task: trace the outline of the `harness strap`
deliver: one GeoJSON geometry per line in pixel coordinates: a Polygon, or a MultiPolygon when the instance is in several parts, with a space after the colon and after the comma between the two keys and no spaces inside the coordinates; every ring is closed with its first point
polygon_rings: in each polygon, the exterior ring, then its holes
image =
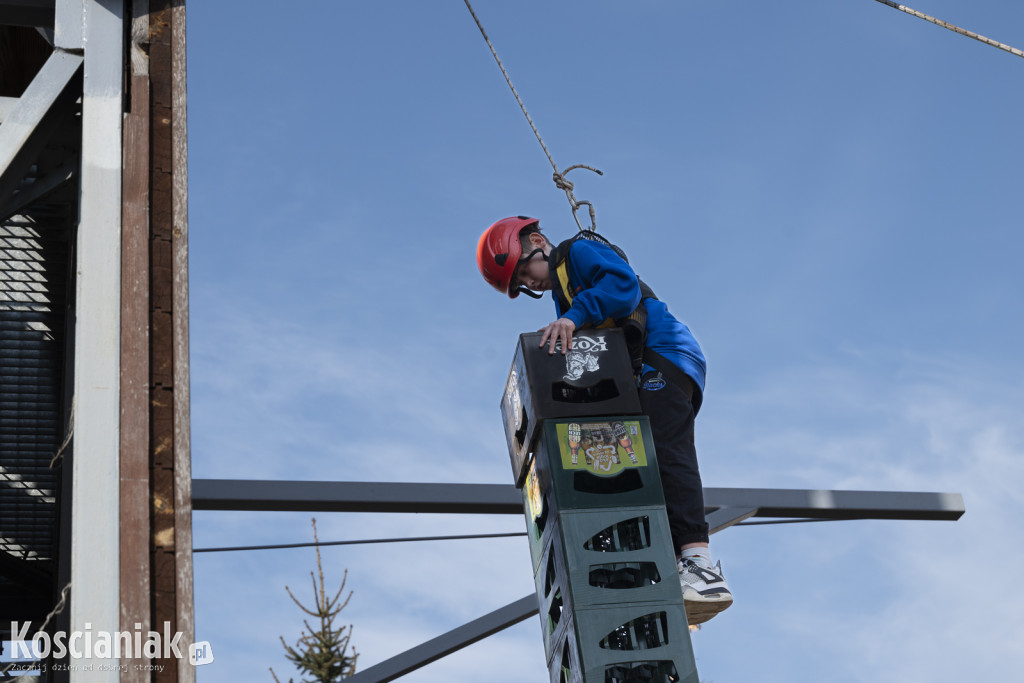
{"type": "MultiPolygon", "coordinates": [[[[641,302],[627,317],[616,320],[609,318],[596,327],[603,328],[617,326],[623,330],[635,373],[639,374],[645,363],[660,372],[662,376],[689,395],[696,415],[702,403],[702,393],[696,382],[670,360],[646,345],[646,324],[647,312],[643,302],[646,298],[657,299],[655,293],[648,285],[638,278],[641,291],[641,302]]],[[[571,290],[569,278],[569,251],[572,245],[577,239],[588,239],[580,233],[554,248],[549,256],[549,266],[553,273],[553,280],[557,282],[554,293],[563,314],[571,307],[575,292],[571,290]]],[[[612,247],[629,263],[622,251],[602,238],[599,240],[612,247]]]]}
{"type": "MultiPolygon", "coordinates": [[[[620,319],[607,318],[595,327],[599,329],[617,327],[623,330],[634,371],[639,372],[644,362],[644,351],[646,344],[646,326],[647,312],[643,302],[647,298],[658,299],[652,289],[637,277],[641,292],[641,301],[629,315],[620,319]]],[[[578,239],[585,238],[581,232],[577,235],[561,243],[553,249],[549,257],[549,268],[553,273],[553,280],[558,283],[554,290],[562,315],[571,308],[575,293],[570,286],[569,271],[569,255],[572,244],[578,239]]],[[[622,251],[602,238],[599,240],[610,246],[629,263],[622,251]]]]}
{"type": "Polygon", "coordinates": [[[555,255],[559,252],[561,245],[552,252],[549,262],[555,264],[555,272],[559,287],[556,291],[559,301],[559,306],[564,314],[572,304],[573,294],[570,290],[568,271],[568,266],[567,249],[565,254],[558,254],[562,257],[556,260],[555,255]]]}

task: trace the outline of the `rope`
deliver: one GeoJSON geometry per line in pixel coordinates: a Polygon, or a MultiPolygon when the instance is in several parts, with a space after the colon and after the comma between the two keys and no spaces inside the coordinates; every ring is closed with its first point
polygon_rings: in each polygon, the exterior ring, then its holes
{"type": "Polygon", "coordinates": [[[1000,49],[1020,57],[1024,57],[1024,51],[988,38],[923,13],[892,1],[893,0],[876,0],[876,1],[903,12],[927,21],[990,46],[1000,49]]]}
{"type": "Polygon", "coordinates": [[[591,225],[587,230],[596,231],[596,212],[591,202],[584,200],[577,200],[573,193],[573,184],[565,177],[572,169],[583,168],[594,172],[600,175],[604,175],[601,171],[593,167],[581,164],[572,165],[564,170],[560,171],[510,78],[493,45],[469,1],[463,0],[490,50],[509,87],[553,169],[553,179],[557,188],[564,191],[572,209],[573,216],[581,232],[585,230],[580,222],[577,213],[580,206],[586,205],[589,210],[591,225]]]}
{"type": "Polygon", "coordinates": [[[52,469],[57,462],[62,458],[65,450],[71,442],[74,432],[75,400],[73,397],[72,399],[65,439],[51,460],[49,466],[52,469]]]}
{"type": "Polygon", "coordinates": [[[448,540],[457,540],[525,536],[527,532],[512,532],[505,533],[419,537],[373,539],[327,542],[312,542],[288,544],[210,548],[194,548],[192,553],[274,549],[279,549],[321,546],[332,546],[366,544],[448,540]]]}
{"type": "MultiPolygon", "coordinates": [[[[62,589],[60,599],[57,604],[46,617],[42,625],[37,629],[36,634],[45,631],[51,619],[62,612],[66,605],[67,594],[71,588],[70,582],[62,589]]],[[[9,678],[8,673],[11,669],[17,666],[26,664],[27,662],[16,660],[11,662],[0,671],[4,679],[9,678]]],[[[31,676],[18,676],[15,681],[28,680],[37,681],[39,677],[31,676]]]]}
{"type": "MultiPolygon", "coordinates": [[[[585,200],[577,200],[573,193],[573,184],[566,177],[569,171],[578,168],[584,168],[603,176],[601,171],[590,166],[579,164],[568,167],[564,171],[560,171],[524,104],[510,77],[469,0],[464,0],[467,7],[519,106],[553,169],[553,179],[557,188],[564,191],[572,209],[573,216],[580,231],[596,232],[596,212],[592,203],[585,200]],[[585,204],[588,208],[591,224],[589,228],[584,229],[578,217],[578,209],[585,204]]],[[[954,25],[890,0],[875,0],[890,7],[932,23],[944,28],[1023,58],[1024,51],[954,25]]]]}

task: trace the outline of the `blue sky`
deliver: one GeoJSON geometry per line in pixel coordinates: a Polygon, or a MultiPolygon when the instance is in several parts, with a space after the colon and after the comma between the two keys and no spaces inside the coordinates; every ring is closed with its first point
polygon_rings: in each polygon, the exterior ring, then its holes
{"type": "MultiPolygon", "coordinates": [[[[477,0],[474,5],[559,166],[590,163],[606,175],[575,171],[576,196],[596,203],[599,230],[627,249],[634,267],[698,337],[710,362],[706,398],[696,429],[706,486],[946,491],[963,492],[968,512],[957,523],[876,521],[733,528],[711,543],[735,591],[736,605],[692,638],[703,681],[1007,681],[1024,667],[1021,525],[1024,475],[1021,178],[1024,61],[874,2],[561,2],[477,0]]],[[[517,336],[551,320],[552,303],[504,299],[482,282],[473,259],[477,238],[486,225],[509,214],[536,215],[556,242],[576,229],[564,195],[462,1],[402,2],[190,3],[188,19],[193,472],[195,477],[511,483],[498,404],[517,336]]],[[[512,539],[325,548],[328,581],[337,583],[346,567],[354,595],[345,613],[363,669],[533,591],[526,540],[512,539]]],[[[196,555],[196,638],[212,642],[217,661],[198,670],[200,682],[271,680],[267,668],[292,675],[277,636],[297,637],[302,619],[283,588],[307,595],[313,549],[196,555]]],[[[406,677],[410,683],[546,681],[539,624],[534,618],[406,677]]],[[[520,517],[318,514],[321,540],[523,531],[520,517]]],[[[310,539],[309,514],[196,512],[195,547],[300,542],[310,539]]],[[[1018,47],[1024,46],[1024,5],[993,0],[917,0],[912,7],[1018,47]]]]}

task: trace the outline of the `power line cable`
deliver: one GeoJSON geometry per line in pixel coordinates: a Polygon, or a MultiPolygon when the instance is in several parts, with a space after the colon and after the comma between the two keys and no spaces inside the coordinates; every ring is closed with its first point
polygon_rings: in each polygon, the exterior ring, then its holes
{"type": "Polygon", "coordinates": [[[526,532],[510,532],[506,533],[413,537],[351,540],[330,542],[310,542],[287,544],[202,548],[194,548],[192,553],[276,549],[296,548],[320,546],[334,546],[367,544],[430,541],[475,539],[526,536],[526,532]]]}
{"type": "Polygon", "coordinates": [[[1000,49],[1020,57],[1024,57],[1024,51],[988,38],[971,31],[964,29],[890,0],[876,0],[876,1],[898,10],[978,41],[990,46],[1000,49]]]}
{"type": "MultiPolygon", "coordinates": [[[[309,542],[285,544],[200,548],[194,548],[192,553],[220,552],[277,549],[284,549],[323,546],[333,546],[431,541],[456,540],[465,540],[527,536],[527,532],[508,532],[504,533],[461,535],[453,535],[365,539],[328,542],[309,542]]],[[[731,526],[745,526],[824,522],[853,521],[857,518],[849,519],[797,519],[743,522],[731,526]]]]}

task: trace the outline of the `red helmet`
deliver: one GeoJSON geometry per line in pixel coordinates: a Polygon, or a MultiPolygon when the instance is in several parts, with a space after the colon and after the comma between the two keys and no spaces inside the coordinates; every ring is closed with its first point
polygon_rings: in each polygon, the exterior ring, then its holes
{"type": "Polygon", "coordinates": [[[523,229],[540,224],[537,219],[522,216],[503,218],[492,225],[482,234],[478,243],[477,254],[478,267],[485,280],[500,292],[507,293],[510,298],[517,298],[520,289],[510,290],[512,279],[522,255],[522,248],[519,235],[523,229]]]}

